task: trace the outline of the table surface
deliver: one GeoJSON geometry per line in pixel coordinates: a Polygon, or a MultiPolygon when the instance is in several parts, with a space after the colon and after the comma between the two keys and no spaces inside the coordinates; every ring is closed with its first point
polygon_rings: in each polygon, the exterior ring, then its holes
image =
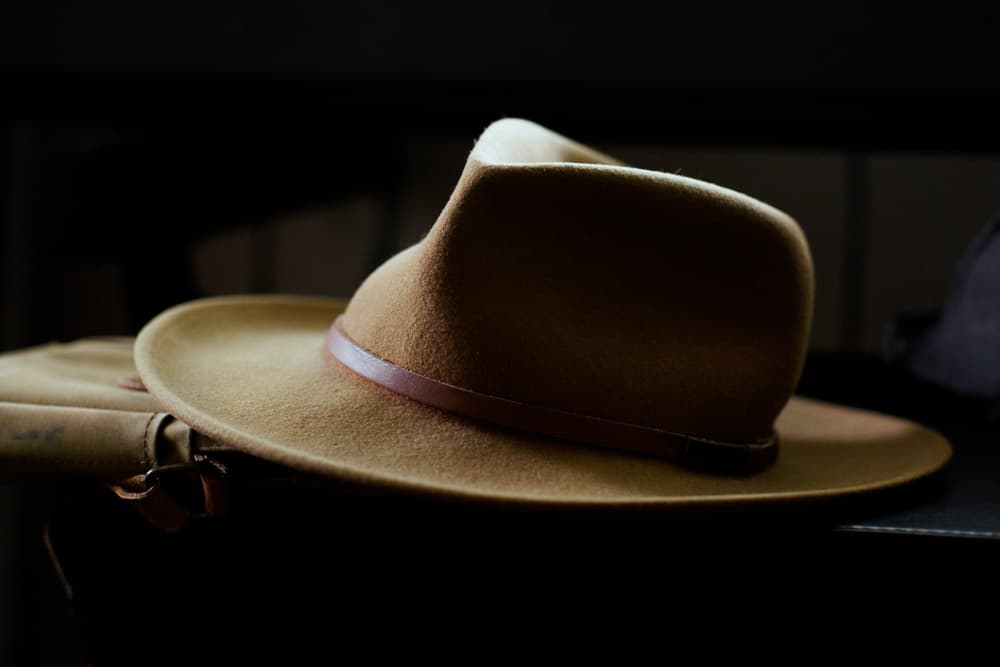
{"type": "Polygon", "coordinates": [[[948,538],[967,538],[1000,540],[1000,453],[996,441],[966,442],[954,442],[956,453],[929,492],[907,505],[861,521],[842,525],[840,529],[845,531],[948,538]]]}
{"type": "Polygon", "coordinates": [[[884,500],[860,501],[858,518],[838,522],[840,531],[906,537],[1000,539],[1000,429],[989,401],[959,396],[935,384],[918,379],[899,365],[886,363],[874,355],[841,352],[810,355],[798,391],[807,396],[895,415],[921,423],[940,432],[951,442],[954,455],[944,468],[929,479],[891,493],[884,500]]]}

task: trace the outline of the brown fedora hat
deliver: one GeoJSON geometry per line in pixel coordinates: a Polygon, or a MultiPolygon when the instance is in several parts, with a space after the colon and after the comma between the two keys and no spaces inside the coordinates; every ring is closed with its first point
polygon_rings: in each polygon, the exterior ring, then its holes
{"type": "Polygon", "coordinates": [[[202,433],[259,457],[332,478],[466,499],[557,506],[691,506],[732,505],[837,496],[890,487],[929,474],[945,464],[952,450],[942,436],[909,421],[792,396],[802,367],[811,323],[814,275],[806,239],[792,218],[746,195],[684,177],[633,168],[525,120],[505,119],[491,125],[476,143],[454,193],[426,238],[376,269],[347,303],[321,298],[256,296],[207,299],[172,308],[148,323],[137,339],[134,358],[145,385],[170,412],[202,433]]]}

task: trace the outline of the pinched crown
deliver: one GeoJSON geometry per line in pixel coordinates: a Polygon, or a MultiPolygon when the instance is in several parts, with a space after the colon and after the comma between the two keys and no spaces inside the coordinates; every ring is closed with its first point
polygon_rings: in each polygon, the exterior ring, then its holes
{"type": "Polygon", "coordinates": [[[766,437],[798,381],[806,348],[812,312],[813,276],[808,246],[798,225],[784,213],[737,192],[676,175],[635,169],[527,121],[508,119],[492,124],[478,140],[454,193],[425,239],[386,262],[359,287],[342,320],[342,329],[352,340],[381,359],[428,378],[479,393],[543,407],[723,441],[750,441],[766,437]]]}

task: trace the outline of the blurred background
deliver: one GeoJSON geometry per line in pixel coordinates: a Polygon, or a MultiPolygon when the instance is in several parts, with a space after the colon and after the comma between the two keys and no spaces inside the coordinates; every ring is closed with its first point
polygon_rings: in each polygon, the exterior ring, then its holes
{"type": "MultiPolygon", "coordinates": [[[[450,194],[476,137],[491,121],[504,116],[526,117],[638,166],[700,178],[748,193],[788,212],[800,222],[810,241],[818,276],[813,351],[879,354],[887,326],[897,314],[939,309],[961,252],[1000,208],[1000,139],[994,114],[999,96],[992,15],[948,15],[940,5],[909,3],[905,9],[878,9],[864,2],[810,3],[774,11],[756,2],[617,2],[609,6],[538,0],[531,3],[402,2],[113,2],[77,3],[42,0],[0,6],[0,249],[0,345],[5,349],[90,335],[133,334],[151,316],[174,303],[201,295],[241,292],[290,292],[348,296],[372,267],[425,234],[450,194]]],[[[30,493],[0,486],[0,665],[28,660],[22,624],[31,587],[19,586],[38,540],[30,493]]]]}

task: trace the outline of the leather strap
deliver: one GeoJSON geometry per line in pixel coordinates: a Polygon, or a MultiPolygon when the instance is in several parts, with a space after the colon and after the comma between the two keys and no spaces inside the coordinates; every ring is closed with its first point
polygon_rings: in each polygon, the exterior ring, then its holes
{"type": "Polygon", "coordinates": [[[339,316],[329,330],[326,339],[326,348],[330,356],[357,374],[389,390],[419,402],[462,416],[520,430],[571,441],[630,451],[714,469],[746,472],[761,469],[773,463],[777,456],[778,443],[776,434],[762,440],[742,443],[723,442],[649,427],[520,402],[471,390],[432,379],[396,365],[375,355],[352,340],[343,330],[339,316]]]}
{"type": "Polygon", "coordinates": [[[194,454],[190,462],[171,464],[152,469],[144,475],[135,476],[111,486],[111,490],[128,502],[154,526],[161,530],[169,532],[179,530],[192,519],[207,516],[221,517],[228,513],[229,499],[228,471],[226,466],[201,454],[194,454]]]}

